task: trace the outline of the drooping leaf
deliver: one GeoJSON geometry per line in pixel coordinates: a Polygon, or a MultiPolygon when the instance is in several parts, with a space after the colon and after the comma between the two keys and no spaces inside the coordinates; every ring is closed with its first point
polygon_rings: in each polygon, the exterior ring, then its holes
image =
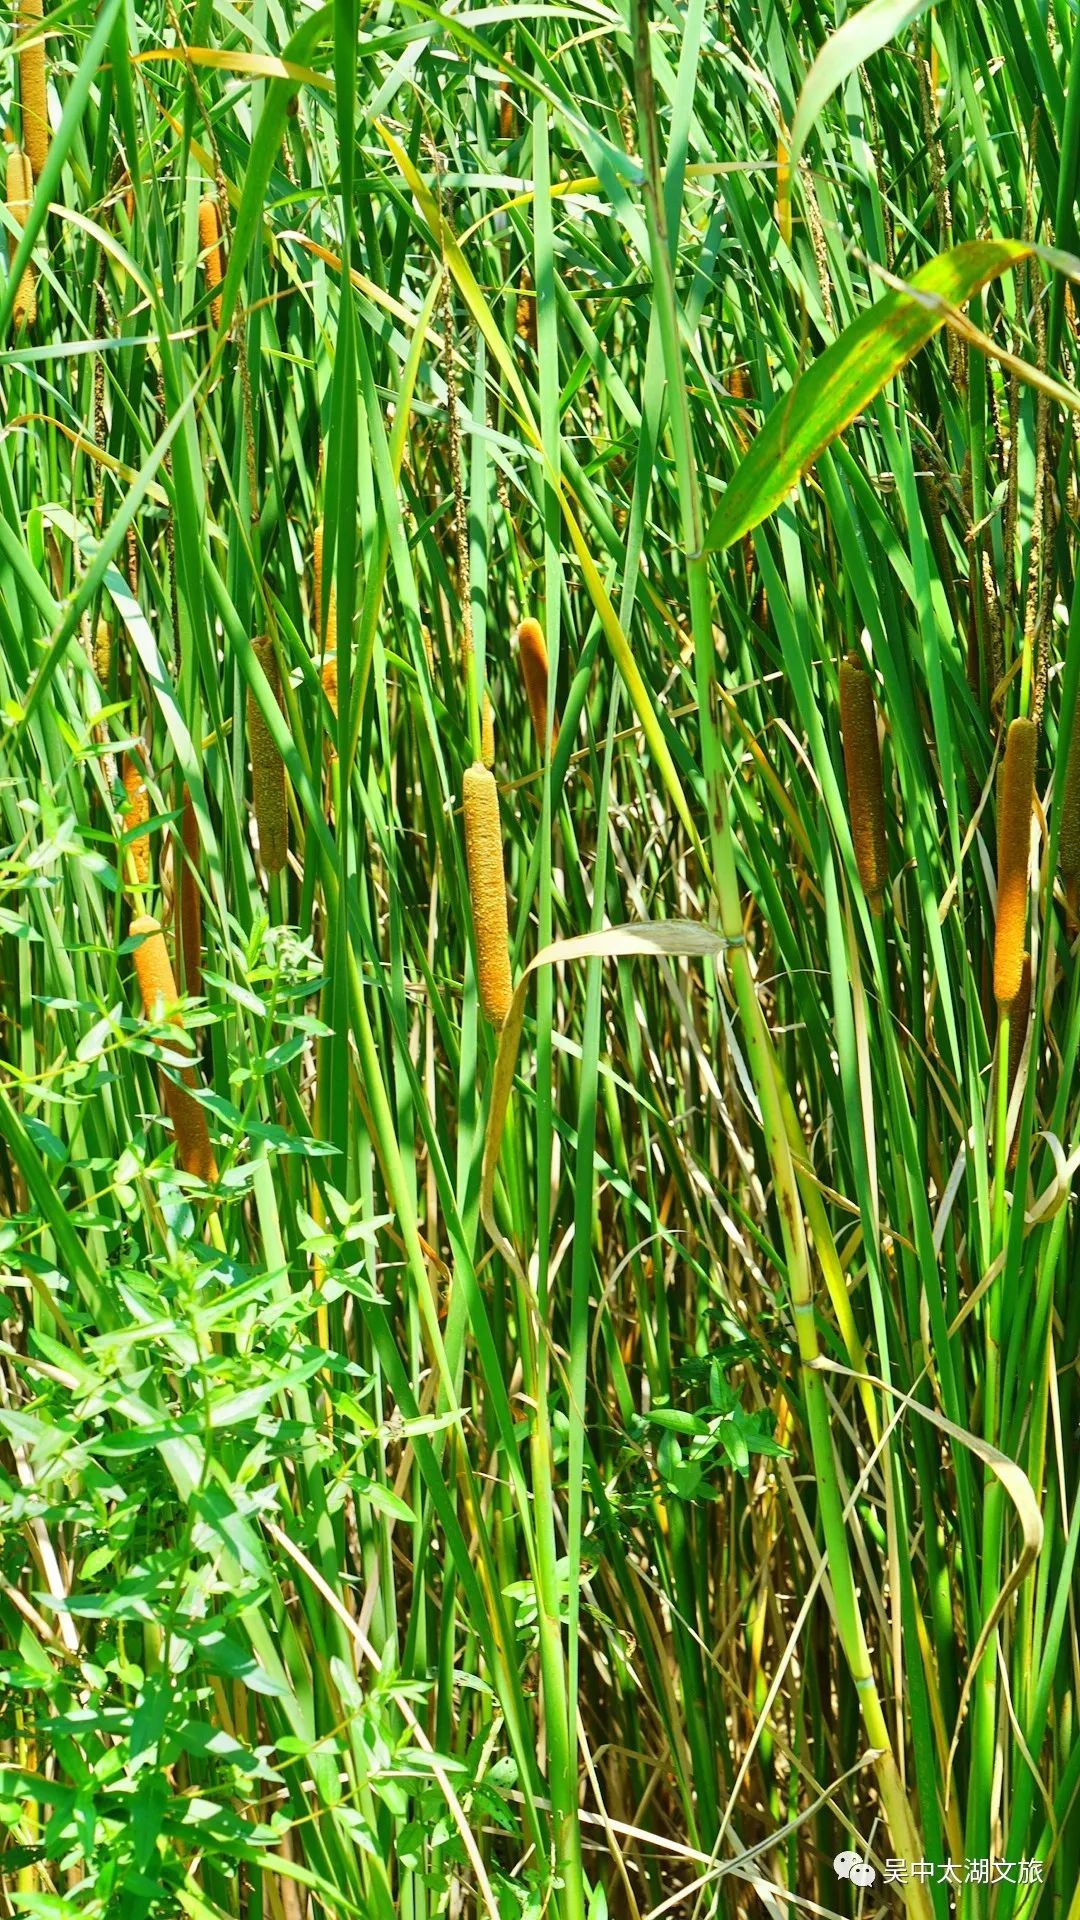
{"type": "Polygon", "coordinates": [[[828,99],[856,69],[927,11],[933,0],[870,0],[869,4],[859,9],[826,42],[813,62],[800,94],[792,127],[788,165],[788,180],[796,176],[800,157],[808,135],[828,99]]]}
{"type": "Polygon", "coordinates": [[[710,551],[726,548],[760,523],[780,505],[824,449],[869,404],[945,322],[951,309],[959,308],[983,286],[1036,251],[1029,243],[1006,238],[965,243],[929,260],[903,289],[894,288],[853,322],[799,378],[773,408],[726,489],[712,521],[706,544],[710,551]]]}

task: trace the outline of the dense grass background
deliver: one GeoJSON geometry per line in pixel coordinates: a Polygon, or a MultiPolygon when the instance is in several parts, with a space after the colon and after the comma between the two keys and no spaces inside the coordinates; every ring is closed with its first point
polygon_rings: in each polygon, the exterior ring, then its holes
{"type": "MultiPolygon", "coordinates": [[[[1055,867],[1080,658],[1074,603],[1077,414],[1031,376],[1074,384],[1077,321],[1064,274],[1034,256],[994,282],[931,341],[753,535],[706,559],[701,534],[777,399],[844,329],[939,251],[992,235],[1075,247],[1080,39],[1068,5],[962,0],[926,13],[841,84],[810,134],[783,237],[774,199],[799,90],[834,19],[790,5],[488,7],[103,4],[47,13],[51,148],[0,303],[6,335],[0,444],[0,1258],[1,1911],[125,1916],[711,1915],[896,1912],[1002,1920],[1080,1915],[1077,1549],[1077,917],[1055,867]],[[459,804],[487,692],[493,711],[516,971],[552,942],[645,919],[719,927],[726,951],[559,958],[531,976],[487,1231],[480,1184],[497,1042],[480,1014],[459,804]],[[1034,1022],[1014,1086],[1015,1165],[995,1120],[995,773],[1005,721],[1040,716],[1031,926],[1034,1022]],[[137,912],[176,924],[185,786],[202,917],[201,990],[184,1008],[220,1175],[212,1191],[176,1170],[158,1068],[185,1064],[177,1029],[143,1019],[128,930],[137,912]],[[873,916],[855,872],[839,724],[838,663],[853,648],[871,665],[882,718],[890,888],[873,916]],[[268,883],[251,834],[248,694],[286,757],[289,865],[268,883]],[[544,621],[559,744],[539,752],[512,637],[525,613],[544,621]],[[228,226],[222,325],[214,326],[197,228],[208,193],[228,226]],[[121,772],[142,748],[151,804],[145,881],[121,772]],[[965,1862],[1036,1860],[1039,1878],[980,1885],[965,1862]],[[336,713],[319,679],[331,590],[339,643],[336,713]],[[40,272],[35,325],[12,324],[27,252],[40,272]],[[251,643],[270,635],[285,687],[279,713],[251,643]],[[934,1883],[885,1881],[898,1856],[935,1862],[934,1883]],[[844,1848],[877,1866],[873,1888],[835,1878],[844,1848]],[[323,607],[315,605],[312,552],[324,523],[323,607]]],[[[12,138],[22,137],[12,26],[0,75],[12,138]]]]}

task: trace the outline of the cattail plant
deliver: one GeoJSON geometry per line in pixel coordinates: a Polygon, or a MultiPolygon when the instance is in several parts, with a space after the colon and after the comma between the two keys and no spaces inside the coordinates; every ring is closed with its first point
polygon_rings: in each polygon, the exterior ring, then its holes
{"type": "Polygon", "coordinates": [[[107,690],[109,681],[112,657],[112,634],[108,621],[99,617],[95,631],[93,647],[93,663],[96,676],[103,691],[107,690]]]}
{"type": "Polygon", "coordinates": [[[484,1014],[495,1029],[502,1030],[512,999],[507,907],[498,790],[492,771],[477,761],[464,774],[463,797],[467,867],[476,946],[479,993],[484,1014]]]}
{"type": "Polygon", "coordinates": [[[1061,806],[1061,821],[1058,848],[1058,857],[1061,874],[1071,894],[1075,891],[1080,874],[1080,696],[1078,696],[1073,718],[1073,725],[1068,748],[1068,763],[1064,770],[1064,789],[1061,806]]]}
{"type": "MultiPolygon", "coordinates": [[[[1032,967],[1030,952],[1024,951],[1019,991],[1009,1010],[1007,1078],[1008,1096],[1011,1099],[1027,1036],[1031,1005],[1032,967]]],[[[1009,1168],[1015,1168],[1019,1150],[1019,1127],[1016,1128],[1009,1154],[1009,1168]]]]}
{"type": "Polygon", "coordinates": [[[515,319],[515,329],[517,336],[526,342],[534,353],[537,349],[537,318],[535,293],[532,280],[526,267],[522,267],[519,277],[515,319]]]}
{"type": "Polygon", "coordinates": [[[40,33],[43,17],[43,0],[20,0],[17,17],[23,35],[37,34],[34,43],[21,48],[19,55],[19,81],[22,123],[22,144],[35,180],[40,176],[47,158],[50,136],[46,91],[46,52],[44,40],[40,33]]]}
{"type": "MultiPolygon", "coordinates": [[[[149,820],[150,802],[143,769],[137,757],[132,754],[125,754],[122,763],[122,781],[126,797],[125,830],[129,832],[133,829],[143,827],[149,820]]],[[[147,833],[139,833],[125,844],[138,885],[144,888],[150,881],[150,839],[147,833]]]]}
{"type": "Polygon", "coordinates": [[[313,544],[313,593],[316,630],[320,637],[322,664],[322,685],[335,716],[338,708],[336,591],[332,580],[329,587],[329,600],[325,612],[325,632],[323,628],[323,563],[324,529],[321,521],[315,528],[313,544]]]}
{"type": "Polygon", "coordinates": [[[181,817],[181,857],[178,893],[178,956],[182,985],[186,995],[195,996],[201,993],[202,977],[202,895],[198,879],[201,855],[201,844],[197,819],[189,788],[184,784],[181,817]]]}
{"type": "MultiPolygon", "coordinates": [[[[249,690],[247,703],[248,743],[251,761],[253,805],[258,831],[260,857],[267,874],[276,874],[285,867],[288,849],[288,813],[284,762],[253,692],[249,690]]],[[[254,652],[281,708],[280,674],[272,639],[262,638],[254,641],[254,652]]]]}
{"type": "Polygon", "coordinates": [[[840,665],[840,712],[850,823],[860,882],[873,912],[880,913],[887,876],[887,856],[884,813],[884,797],[876,703],[871,679],[857,653],[849,653],[840,665]]]}
{"type": "Polygon", "coordinates": [[[994,962],[994,992],[999,1008],[1006,1011],[1018,997],[1021,985],[1028,899],[1028,870],[1037,732],[1033,720],[1019,717],[1011,722],[1006,739],[999,830],[998,894],[994,962]]]}
{"type": "Polygon", "coordinates": [[[494,768],[495,752],[494,712],[489,693],[485,687],[482,704],[481,723],[481,759],[484,766],[490,770],[494,768]]]}
{"type": "MultiPolygon", "coordinates": [[[[33,193],[33,181],[30,161],[25,153],[18,149],[13,149],[8,152],[6,178],[7,208],[18,228],[24,227],[33,193]]],[[[36,270],[31,262],[27,262],[19,281],[14,307],[13,316],[16,329],[34,324],[37,316],[36,270]]],[[[18,235],[14,232],[9,232],[9,260],[13,260],[18,246],[18,235]]]]}
{"type": "MultiPolygon", "coordinates": [[[[193,1067],[184,1069],[182,1086],[163,1073],[160,1078],[162,1097],[173,1128],[177,1157],[184,1171],[212,1184],[218,1176],[204,1111],[186,1089],[197,1085],[193,1067]]],[[[141,942],[132,955],[146,1019],[160,1022],[166,1008],[174,1008],[178,997],[174,976],[165,940],[157,919],[143,915],[131,921],[130,934],[141,942]]],[[[175,1010],[168,1015],[170,1022],[183,1032],[182,1016],[175,1010]]]]}
{"type": "Polygon", "coordinates": [[[1010,1020],[1008,1062],[1008,1086],[1011,1093],[1019,1068],[1027,1033],[1031,1005],[1032,965],[1030,952],[1025,950],[1022,957],[1020,983],[1017,995],[1009,1009],[1010,1020]]]}
{"type": "MultiPolygon", "coordinates": [[[[547,649],[543,631],[538,621],[530,617],[520,623],[517,633],[520,664],[529,708],[536,737],[543,754],[548,722],[547,718],[549,670],[547,649]]],[[[553,752],[558,739],[558,720],[556,715],[552,721],[551,748],[553,752]]]]}
{"type": "Polygon", "coordinates": [[[216,198],[210,194],[200,200],[198,216],[199,245],[202,258],[207,289],[211,297],[209,310],[212,324],[215,329],[220,325],[222,301],[219,291],[224,275],[220,214],[216,198]]]}

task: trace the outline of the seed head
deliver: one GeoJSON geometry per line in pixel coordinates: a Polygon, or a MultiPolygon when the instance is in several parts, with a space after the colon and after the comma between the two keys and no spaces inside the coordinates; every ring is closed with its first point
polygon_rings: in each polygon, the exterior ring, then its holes
{"type": "Polygon", "coordinates": [[[840,665],[840,712],[851,830],[860,882],[873,912],[879,913],[888,876],[883,787],[876,704],[872,683],[858,655],[851,652],[840,665]]]}
{"type": "Polygon", "coordinates": [[[999,1007],[1009,1007],[1020,991],[1028,902],[1028,870],[1037,732],[1033,720],[1019,717],[1011,722],[1006,739],[999,833],[998,895],[994,961],[994,992],[999,1007]]]}
{"type": "Polygon", "coordinates": [[[491,1025],[500,1031],[505,1022],[512,1000],[507,907],[498,790],[492,772],[477,761],[464,774],[463,797],[467,867],[476,946],[478,984],[482,1008],[491,1025]]]}
{"type": "Polygon", "coordinates": [[[18,21],[21,36],[39,33],[34,44],[24,47],[19,54],[20,95],[22,118],[22,142],[35,179],[41,176],[48,153],[50,135],[46,91],[46,52],[45,43],[39,32],[43,17],[42,0],[19,0],[18,21]]]}
{"type": "MultiPolygon", "coordinates": [[[[217,1179],[217,1167],[210,1141],[204,1110],[185,1088],[197,1085],[194,1068],[187,1068],[183,1075],[185,1085],[179,1085],[163,1072],[160,1077],[162,1097],[173,1128],[176,1156],[185,1171],[211,1183],[217,1179]]],[[[133,955],[145,1019],[160,1022],[167,1008],[174,1007],[177,997],[175,980],[165,941],[158,921],[150,916],[141,916],[131,922],[130,935],[141,940],[133,955]]],[[[182,1017],[177,1010],[168,1015],[171,1024],[183,1032],[182,1017]]]]}
{"type": "Polygon", "coordinates": [[[199,244],[207,289],[210,294],[210,315],[212,324],[215,329],[220,325],[222,303],[219,290],[224,276],[223,255],[219,209],[214,195],[207,195],[200,201],[198,219],[199,244]]]}
{"type": "MultiPolygon", "coordinates": [[[[520,665],[533,726],[542,755],[547,728],[549,668],[545,636],[537,619],[529,617],[522,621],[517,632],[520,665]]],[[[558,738],[558,715],[553,718],[551,746],[553,752],[558,738]]]]}
{"type": "MultiPolygon", "coordinates": [[[[24,227],[33,193],[33,180],[31,164],[26,154],[18,149],[13,149],[8,152],[6,171],[6,193],[8,210],[19,228],[24,227]]],[[[32,263],[28,262],[21,275],[14,305],[13,316],[16,329],[33,325],[37,318],[36,271],[32,263]]],[[[9,261],[13,260],[18,246],[18,235],[11,231],[8,237],[9,261]]]]}
{"type": "MultiPolygon", "coordinates": [[[[248,693],[248,741],[251,760],[253,804],[258,829],[260,857],[267,874],[275,874],[285,867],[288,849],[288,813],[284,763],[253,692],[248,693]]],[[[254,642],[255,653],[281,707],[280,675],[272,641],[267,637],[254,642]]]]}

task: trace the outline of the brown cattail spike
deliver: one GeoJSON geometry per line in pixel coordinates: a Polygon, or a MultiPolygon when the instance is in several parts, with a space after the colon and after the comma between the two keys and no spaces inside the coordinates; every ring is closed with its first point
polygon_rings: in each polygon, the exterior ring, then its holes
{"type": "Polygon", "coordinates": [[[1068,748],[1068,763],[1066,767],[1059,748],[1058,765],[1064,774],[1064,791],[1061,806],[1061,821],[1058,851],[1060,871],[1071,891],[1080,877],[1080,695],[1074,711],[1072,730],[1068,748]]]}
{"type": "Polygon", "coordinates": [[[1037,733],[1033,720],[1018,717],[1009,726],[1005,748],[999,833],[998,895],[994,963],[995,1000],[1002,1009],[1010,1006],[1020,992],[1028,900],[1028,871],[1037,733]]]}
{"type": "Polygon", "coordinates": [[[522,338],[533,351],[537,351],[537,322],[536,299],[532,281],[527,268],[523,267],[519,275],[517,300],[515,318],[515,330],[518,337],[522,338]]]}
{"type": "Polygon", "coordinates": [[[107,690],[109,681],[112,656],[112,637],[109,623],[103,618],[99,618],[95,631],[93,651],[93,658],[95,673],[103,691],[107,690]]]}
{"type": "MultiPolygon", "coordinates": [[[[125,754],[122,765],[122,780],[126,797],[125,832],[145,826],[150,817],[150,801],[142,767],[135,755],[125,754]]],[[[138,884],[144,888],[150,881],[150,839],[147,833],[139,833],[125,842],[125,851],[134,870],[138,884]]]]}
{"type": "Polygon", "coordinates": [[[313,576],[314,618],[316,631],[319,636],[323,688],[336,717],[338,709],[336,590],[332,580],[329,586],[329,601],[325,610],[325,632],[323,626],[323,563],[324,529],[321,521],[315,529],[313,544],[313,576]]]}
{"type": "Polygon", "coordinates": [[[189,789],[185,784],[183,792],[181,830],[182,861],[179,888],[179,906],[178,921],[180,974],[185,994],[191,998],[201,993],[202,939],[202,895],[198,878],[201,859],[201,843],[196,813],[189,789]]]}
{"type": "Polygon", "coordinates": [[[200,201],[198,217],[199,245],[202,258],[207,289],[210,295],[210,317],[215,330],[220,324],[222,299],[218,290],[223,282],[224,272],[219,209],[215,197],[208,195],[200,201]]]}
{"type": "Polygon", "coordinates": [[[35,36],[34,44],[23,47],[19,54],[20,94],[22,118],[22,143],[35,180],[40,176],[47,158],[50,136],[46,92],[46,50],[41,32],[43,16],[43,0],[19,0],[18,20],[21,37],[35,36]]]}
{"type": "MultiPolygon", "coordinates": [[[[253,691],[248,692],[248,742],[252,768],[253,805],[258,829],[260,857],[267,874],[276,874],[285,867],[288,849],[288,814],[284,764],[253,691]]],[[[280,676],[272,640],[264,637],[254,642],[254,652],[281,708],[280,676]]]]}
{"type": "MultiPolygon", "coordinates": [[[[6,172],[6,194],[8,211],[19,228],[24,227],[33,193],[33,183],[30,161],[24,153],[16,148],[8,152],[6,172]]],[[[36,271],[29,261],[21,274],[14,305],[13,316],[16,329],[34,324],[37,316],[36,271]]],[[[18,235],[11,231],[8,236],[9,260],[13,260],[18,246],[18,235]]]]}
{"type": "Polygon", "coordinates": [[[1019,1067],[1027,1034],[1031,1002],[1032,968],[1030,952],[1023,953],[1019,992],[1008,1010],[1009,1020],[1008,1085],[1011,1092],[1019,1067]]]}
{"type": "MultiPolygon", "coordinates": [[[[162,1073],[160,1082],[162,1097],[172,1124],[177,1158],[185,1171],[207,1182],[216,1182],[217,1169],[203,1109],[181,1085],[162,1073]]],[[[176,984],[165,941],[158,921],[150,916],[142,916],[131,921],[130,936],[141,941],[133,955],[145,1018],[159,1022],[177,1000],[176,984]]],[[[182,1076],[188,1088],[196,1085],[195,1070],[187,1068],[182,1076]]],[[[182,1018],[177,1010],[166,1016],[182,1033],[182,1018]]]]}
{"type": "Polygon", "coordinates": [[[464,774],[463,797],[467,867],[476,946],[479,994],[484,1014],[496,1030],[503,1029],[512,999],[507,908],[498,789],[492,772],[477,761],[464,774]]]}
{"type": "MultiPolygon", "coordinates": [[[[1031,1003],[1032,969],[1030,952],[1024,951],[1020,987],[1017,997],[1008,1010],[1009,1022],[1007,1074],[1009,1097],[1011,1099],[1027,1036],[1031,1003]]],[[[1008,1162],[1010,1169],[1016,1166],[1019,1147],[1019,1125],[1013,1136],[1008,1162]]]]}
{"type": "Polygon", "coordinates": [[[887,854],[884,813],[884,798],[876,703],[872,683],[857,653],[850,653],[840,664],[840,712],[851,831],[860,881],[873,912],[881,912],[882,897],[887,881],[887,854]]]}
{"type": "MultiPolygon", "coordinates": [[[[548,686],[549,678],[548,654],[542,628],[534,618],[525,618],[518,627],[517,637],[522,675],[535,734],[542,753],[547,731],[548,686]]],[[[552,726],[551,747],[553,751],[558,739],[558,718],[554,716],[552,726]]]]}

